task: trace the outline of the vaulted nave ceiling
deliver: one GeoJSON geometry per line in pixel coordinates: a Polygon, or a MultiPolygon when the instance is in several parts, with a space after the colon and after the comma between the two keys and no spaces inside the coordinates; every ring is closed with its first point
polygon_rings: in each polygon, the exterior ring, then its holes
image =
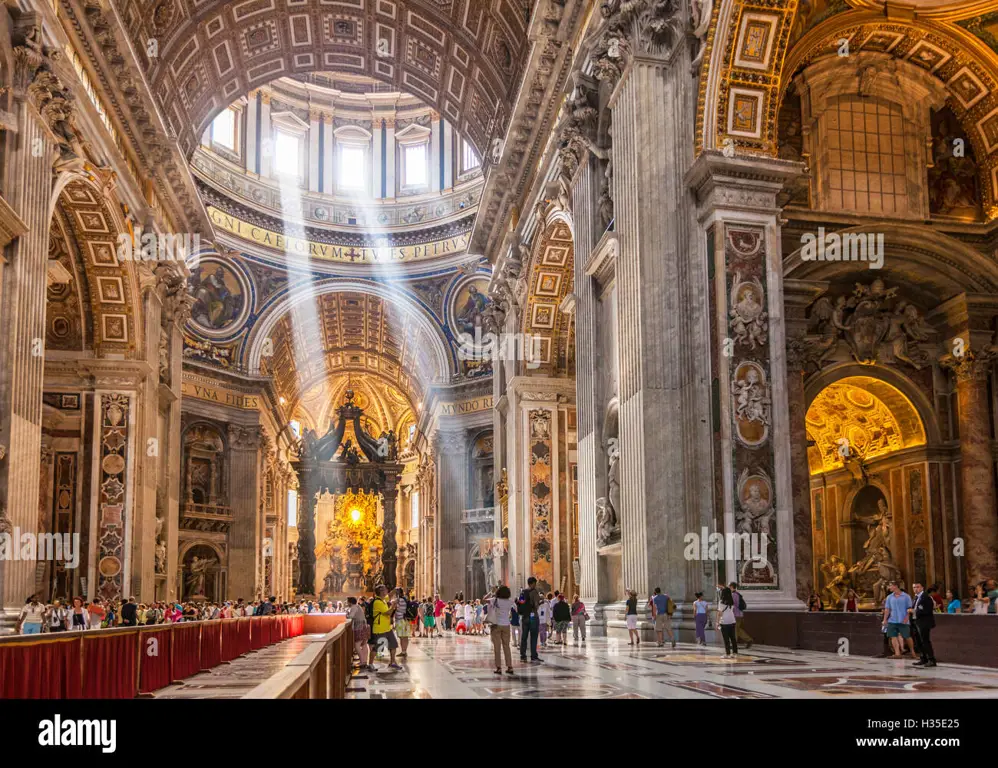
{"type": "Polygon", "coordinates": [[[345,377],[363,378],[372,377],[404,396],[410,406],[417,407],[422,400],[428,383],[438,374],[430,352],[431,346],[422,327],[407,320],[405,313],[379,297],[357,292],[344,292],[324,295],[294,308],[279,320],[270,336],[274,355],[262,359],[261,372],[273,376],[278,393],[293,408],[301,399],[316,400],[327,400],[338,382],[345,377]]]}

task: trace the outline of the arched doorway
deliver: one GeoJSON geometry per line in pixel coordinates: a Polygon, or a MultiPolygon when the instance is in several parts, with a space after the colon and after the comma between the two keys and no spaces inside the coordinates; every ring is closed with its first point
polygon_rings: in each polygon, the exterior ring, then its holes
{"type": "Polygon", "coordinates": [[[925,490],[931,475],[928,432],[919,407],[917,393],[895,376],[891,384],[876,366],[862,366],[855,372],[817,384],[806,413],[814,553],[814,582],[827,605],[835,607],[848,589],[856,589],[863,607],[876,608],[884,596],[887,579],[927,580],[936,510],[930,508],[925,490]]]}

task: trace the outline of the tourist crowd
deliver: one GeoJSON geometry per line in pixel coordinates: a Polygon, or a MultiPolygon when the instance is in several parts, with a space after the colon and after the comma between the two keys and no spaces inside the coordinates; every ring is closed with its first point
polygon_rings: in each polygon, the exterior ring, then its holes
{"type": "Polygon", "coordinates": [[[157,601],[149,604],[137,602],[134,597],[124,602],[106,602],[97,597],[88,602],[78,596],[71,601],[54,600],[49,603],[40,602],[35,594],[26,601],[18,618],[17,633],[30,634],[138,626],[232,618],[252,616],[320,612],[330,613],[343,612],[343,605],[331,603],[279,603],[276,597],[248,602],[241,598],[236,601],[214,602],[187,602],[157,601]]]}

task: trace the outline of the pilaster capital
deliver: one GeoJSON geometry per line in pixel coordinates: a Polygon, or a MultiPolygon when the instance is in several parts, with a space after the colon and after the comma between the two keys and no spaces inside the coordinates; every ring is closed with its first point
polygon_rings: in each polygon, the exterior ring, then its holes
{"type": "Polygon", "coordinates": [[[961,355],[947,354],[938,361],[943,368],[953,371],[958,383],[969,383],[974,382],[983,384],[992,370],[996,361],[998,361],[998,346],[989,346],[979,350],[967,350],[961,355]]]}
{"type": "Polygon", "coordinates": [[[245,426],[230,424],[227,430],[230,448],[236,450],[255,451],[261,447],[265,436],[261,427],[257,426],[245,426]]]}
{"type": "Polygon", "coordinates": [[[463,430],[459,431],[448,431],[438,430],[434,435],[432,439],[433,452],[439,455],[451,454],[451,455],[464,453],[468,446],[468,439],[467,435],[463,430]]]}
{"type": "Polygon", "coordinates": [[[702,220],[712,211],[720,208],[738,211],[770,211],[775,213],[779,210],[775,200],[785,185],[804,173],[804,163],[773,158],[737,156],[728,157],[721,151],[706,151],[701,154],[687,173],[684,182],[697,196],[698,216],[702,220]]]}

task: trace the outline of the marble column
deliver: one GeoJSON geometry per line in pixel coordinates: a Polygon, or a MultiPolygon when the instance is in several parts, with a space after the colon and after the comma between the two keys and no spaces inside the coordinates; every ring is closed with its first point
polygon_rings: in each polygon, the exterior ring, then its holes
{"type": "Polygon", "coordinates": [[[434,192],[441,192],[441,138],[442,122],[439,114],[434,110],[431,114],[431,130],[429,152],[429,180],[430,190],[434,192]]]}
{"type": "Polygon", "coordinates": [[[436,518],[438,569],[437,587],[443,595],[450,596],[463,589],[465,578],[466,555],[462,517],[466,501],[468,439],[465,430],[448,432],[438,431],[433,442],[433,449],[437,462],[437,490],[438,508],[436,518]]]}
{"type": "MultiPolygon", "coordinates": [[[[7,133],[3,193],[5,202],[26,230],[7,248],[0,309],[0,444],[6,457],[0,459],[0,530],[14,528],[33,533],[38,531],[39,462],[42,414],[47,258],[49,245],[50,205],[53,188],[54,136],[39,111],[50,98],[47,91],[30,88],[40,78],[59,83],[48,69],[50,63],[41,53],[27,46],[13,47],[12,108],[16,131],[7,133]]],[[[4,614],[16,614],[34,589],[34,562],[10,560],[0,562],[4,614]]]]}
{"type": "Polygon", "coordinates": [[[262,544],[259,522],[260,498],[260,478],[262,434],[260,427],[251,425],[243,426],[229,424],[228,437],[229,504],[234,518],[230,528],[228,540],[228,597],[255,597],[262,588],[259,578],[259,560],[262,544]]]}
{"type": "Polygon", "coordinates": [[[596,540],[596,499],[606,495],[601,476],[597,476],[597,462],[602,460],[601,418],[597,417],[597,369],[599,356],[596,346],[596,292],[593,277],[588,268],[596,243],[599,217],[596,205],[599,189],[594,159],[590,156],[575,176],[571,189],[571,204],[574,227],[574,278],[576,338],[576,386],[578,430],[578,466],[579,550],[581,575],[580,596],[586,605],[595,605],[598,599],[611,601],[620,597],[600,594],[598,582],[598,560],[596,540]]]}
{"type": "Polygon", "coordinates": [[[709,342],[714,365],[719,421],[715,447],[720,478],[718,510],[725,534],[751,534],[758,543],[758,551],[765,550],[765,559],[753,561],[745,551],[725,553],[725,580],[739,582],[746,591],[758,590],[750,602],[761,609],[799,609],[795,555],[790,415],[788,397],[782,258],[779,218],[776,197],[786,182],[798,176],[802,165],[774,159],[731,157],[708,151],[700,156],[686,179],[697,196],[699,218],[712,287],[712,337],[709,342]]]}
{"type": "Polygon", "coordinates": [[[969,586],[994,577],[998,571],[998,516],[996,512],[996,493],[994,477],[994,458],[991,448],[988,394],[988,379],[998,358],[998,350],[988,348],[979,352],[968,351],[960,358],[949,357],[942,363],[954,372],[957,386],[960,450],[960,530],[957,535],[963,540],[965,559],[965,580],[969,586]]]}
{"type": "Polygon", "coordinates": [[[384,583],[390,590],[395,588],[397,584],[398,547],[397,536],[398,491],[393,483],[383,489],[382,495],[383,513],[383,521],[382,558],[384,583]]]}
{"type": "Polygon", "coordinates": [[[268,93],[260,93],[259,121],[260,129],[259,135],[260,151],[260,165],[258,171],[262,177],[269,177],[272,172],[272,165],[275,152],[273,130],[271,119],[271,99],[268,93]]]}
{"type": "Polygon", "coordinates": [[[805,420],[807,408],[804,383],[807,376],[818,369],[820,353],[813,342],[806,338],[807,330],[806,309],[828,288],[828,283],[819,281],[784,280],[784,296],[786,339],[787,402],[789,411],[790,453],[792,483],[792,514],[795,558],[796,597],[805,603],[814,587],[814,572],[812,530],[812,510],[810,490],[810,471],[807,452],[807,433],[805,420]]]}
{"type": "Polygon", "coordinates": [[[322,129],[321,113],[317,110],[310,110],[310,120],[308,134],[308,189],[312,192],[321,192],[320,181],[320,167],[322,159],[319,152],[320,136],[322,129]]]}
{"type": "MultiPolygon", "coordinates": [[[[631,37],[633,56],[610,100],[613,174],[611,185],[618,249],[616,264],[619,329],[619,415],[621,567],[623,587],[647,596],[656,585],[669,592],[679,604],[703,584],[696,565],[684,557],[684,536],[699,529],[711,510],[708,350],[704,325],[706,312],[700,280],[703,262],[693,259],[692,212],[682,175],[689,164],[695,94],[689,74],[689,51],[682,44],[673,51],[663,50],[654,42],[655,35],[637,18],[631,37]]],[[[617,632],[623,629],[621,609],[610,623],[617,632]]]]}
{"type": "Polygon", "coordinates": [[[245,168],[250,172],[259,174],[260,170],[257,157],[260,139],[258,132],[258,122],[260,114],[260,91],[249,93],[247,102],[245,130],[245,168]]]}

